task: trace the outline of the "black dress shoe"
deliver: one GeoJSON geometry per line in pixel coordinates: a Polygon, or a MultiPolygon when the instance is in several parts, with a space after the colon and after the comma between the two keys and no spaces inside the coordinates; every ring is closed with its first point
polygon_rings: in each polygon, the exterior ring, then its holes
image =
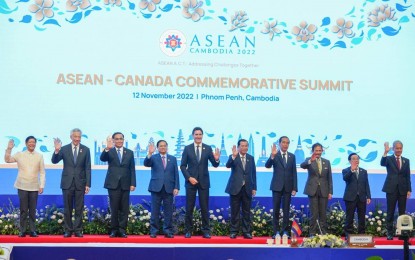
{"type": "Polygon", "coordinates": [[[252,239],[252,235],[250,233],[246,233],[242,236],[246,239],[252,239]]]}
{"type": "Polygon", "coordinates": [[[184,237],[187,238],[191,238],[191,232],[186,232],[184,237]]]}
{"type": "Polygon", "coordinates": [[[230,236],[231,239],[236,239],[237,235],[235,233],[231,233],[230,236]]]}
{"type": "Polygon", "coordinates": [[[387,240],[393,240],[393,236],[391,235],[387,235],[387,240]]]}
{"type": "Polygon", "coordinates": [[[111,231],[110,235],[109,236],[110,238],[114,238],[117,237],[117,232],[115,231],[111,231]]]}
{"type": "Polygon", "coordinates": [[[150,234],[150,238],[156,238],[158,236],[155,234],[150,234]]]}
{"type": "Polygon", "coordinates": [[[19,232],[18,237],[24,237],[27,235],[23,232],[19,232]]]}
{"type": "Polygon", "coordinates": [[[71,235],[71,232],[64,232],[64,236],[63,234],[64,238],[68,238],[71,237],[72,233],[71,235]]]}
{"type": "Polygon", "coordinates": [[[120,232],[120,233],[119,237],[123,238],[127,238],[127,236],[125,232],[120,232]]]}
{"type": "Polygon", "coordinates": [[[165,238],[174,238],[174,235],[170,233],[166,234],[165,233],[165,238]]]}
{"type": "Polygon", "coordinates": [[[211,237],[212,236],[208,233],[204,233],[203,236],[203,238],[210,239],[211,237]]]}
{"type": "Polygon", "coordinates": [[[38,237],[38,236],[37,232],[30,232],[30,237],[38,237]]]}
{"type": "Polygon", "coordinates": [[[80,232],[75,232],[75,237],[82,238],[83,236],[84,235],[80,232]]]}

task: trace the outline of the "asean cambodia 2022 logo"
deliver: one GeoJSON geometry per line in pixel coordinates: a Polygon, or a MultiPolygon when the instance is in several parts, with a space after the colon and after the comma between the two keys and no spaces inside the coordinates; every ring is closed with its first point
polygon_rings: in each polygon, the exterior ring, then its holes
{"type": "Polygon", "coordinates": [[[183,33],[177,30],[166,30],[161,36],[159,42],[160,48],[164,54],[165,53],[168,56],[172,57],[176,57],[180,55],[185,51],[187,46],[186,43],[186,39],[183,33]]]}

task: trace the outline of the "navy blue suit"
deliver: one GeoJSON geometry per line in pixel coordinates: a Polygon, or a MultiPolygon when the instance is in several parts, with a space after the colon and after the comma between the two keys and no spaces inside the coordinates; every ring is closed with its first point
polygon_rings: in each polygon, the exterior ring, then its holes
{"type": "Polygon", "coordinates": [[[193,227],[193,211],[195,206],[196,194],[198,191],[199,195],[199,204],[201,209],[202,221],[202,233],[210,233],[208,207],[209,209],[209,196],[210,180],[208,168],[208,162],[210,161],[213,167],[218,167],[220,163],[215,161],[212,149],[210,146],[202,143],[200,161],[197,160],[194,143],[186,146],[183,151],[180,168],[185,179],[186,195],[186,204],[185,227],[185,232],[191,232],[193,227]],[[193,186],[189,181],[190,176],[198,180],[198,184],[193,186]]]}
{"type": "Polygon", "coordinates": [[[367,171],[361,168],[358,168],[358,173],[351,170],[351,166],[347,168],[342,170],[343,179],[346,183],[343,199],[345,201],[346,209],[346,217],[344,230],[346,235],[353,233],[353,227],[354,213],[357,208],[358,220],[358,234],[365,234],[365,218],[367,199],[371,199],[371,195],[367,171]]]}
{"type": "Polygon", "coordinates": [[[283,197],[283,217],[282,230],[289,234],[290,232],[289,217],[292,191],[298,191],[297,186],[297,172],[295,155],[286,151],[286,164],[284,163],[283,158],[281,151],[278,151],[274,158],[274,159],[269,158],[264,166],[267,168],[273,167],[273,175],[270,186],[270,190],[272,191],[273,199],[273,228],[274,234],[280,231],[279,219],[280,215],[281,202],[283,197]]]}
{"type": "Polygon", "coordinates": [[[386,193],[387,205],[387,213],[386,224],[387,228],[388,236],[393,236],[393,225],[395,209],[398,203],[398,209],[399,215],[405,214],[406,209],[407,193],[412,191],[411,186],[410,167],[410,163],[409,159],[401,156],[401,166],[399,170],[398,168],[395,155],[380,158],[381,160],[381,166],[385,166],[387,171],[386,177],[382,191],[386,193]]]}
{"type": "Polygon", "coordinates": [[[175,189],[180,190],[177,160],[174,156],[168,155],[155,154],[150,157],[146,157],[144,160],[144,166],[151,167],[151,179],[149,184],[148,191],[151,192],[151,222],[150,233],[155,235],[159,232],[160,210],[161,203],[163,203],[164,213],[164,219],[163,232],[166,234],[174,234],[172,223],[173,213],[173,190],[175,189]],[[162,160],[162,156],[165,156],[166,167],[165,169],[162,160]]]}
{"type": "Polygon", "coordinates": [[[82,232],[82,216],[84,204],[85,187],[91,187],[91,160],[89,148],[81,144],[79,144],[76,163],[74,161],[74,153],[72,149],[72,144],[67,144],[69,145],[62,146],[58,154],[53,153],[51,160],[53,164],[56,164],[62,160],[63,160],[63,168],[61,182],[60,186],[63,192],[64,212],[64,228],[65,232],[82,232]],[[72,214],[75,203],[75,221],[72,223],[72,214]]]}
{"type": "Polygon", "coordinates": [[[136,187],[136,177],[134,155],[132,151],[124,147],[121,162],[120,161],[115,147],[106,152],[105,149],[100,156],[100,160],[108,163],[108,168],[104,186],[108,191],[110,201],[111,215],[111,230],[114,232],[118,232],[125,233],[128,220],[129,209],[130,187],[132,186],[136,187]]]}
{"type": "Polygon", "coordinates": [[[239,153],[235,159],[233,159],[231,154],[226,164],[226,168],[231,168],[231,172],[225,192],[230,194],[231,217],[230,234],[236,234],[239,232],[240,216],[240,208],[242,208],[242,232],[245,234],[251,234],[252,227],[251,226],[251,212],[250,212],[252,201],[252,192],[257,190],[255,160],[251,155],[247,154],[245,156],[245,170],[243,167],[240,154],[239,153]]]}

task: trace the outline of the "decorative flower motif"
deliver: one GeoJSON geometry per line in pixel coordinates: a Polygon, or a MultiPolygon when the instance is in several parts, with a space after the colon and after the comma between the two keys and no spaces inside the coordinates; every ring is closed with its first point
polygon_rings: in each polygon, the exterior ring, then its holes
{"type": "Polygon", "coordinates": [[[29,6],[29,11],[33,13],[35,13],[35,17],[37,21],[41,21],[46,17],[50,18],[53,17],[54,13],[52,9],[50,8],[52,7],[54,3],[53,0],[35,0],[34,3],[29,6]]]}
{"type": "Polygon", "coordinates": [[[394,21],[398,19],[395,16],[396,13],[394,8],[390,7],[386,4],[377,7],[369,13],[368,18],[368,26],[372,27],[376,27],[380,25],[383,21],[390,20],[394,21]]]}
{"type": "Polygon", "coordinates": [[[112,6],[117,5],[115,6],[120,6],[122,5],[122,1],[120,0],[104,0],[104,4],[106,5],[110,5],[111,4],[112,6]]]}
{"type": "Polygon", "coordinates": [[[156,10],[156,5],[160,3],[162,1],[160,0],[141,0],[139,4],[139,7],[142,9],[148,9],[148,11],[153,12],[156,10]]]}
{"type": "Polygon", "coordinates": [[[348,21],[346,22],[344,18],[340,18],[336,21],[337,23],[338,24],[332,27],[332,31],[333,33],[337,33],[338,38],[343,38],[343,36],[347,36],[345,37],[350,38],[354,37],[355,33],[352,31],[353,23],[352,21],[348,21]]]}
{"type": "Polygon", "coordinates": [[[238,29],[248,26],[244,23],[249,19],[247,16],[246,12],[244,11],[238,11],[240,12],[235,12],[235,13],[231,18],[231,24],[232,24],[230,29],[228,30],[231,31],[235,31],[233,30],[238,29]]]}
{"type": "Polygon", "coordinates": [[[190,18],[195,22],[199,21],[204,15],[204,11],[201,7],[203,6],[203,2],[201,1],[198,2],[197,0],[183,0],[182,3],[183,8],[182,13],[183,16],[188,19],[190,18]]]}
{"type": "Polygon", "coordinates": [[[67,0],[66,5],[66,10],[70,12],[73,12],[78,10],[78,7],[83,10],[86,9],[91,6],[91,4],[89,0],[67,0]]]}
{"type": "Polygon", "coordinates": [[[282,32],[277,27],[276,29],[277,24],[277,20],[276,20],[273,22],[269,23],[268,21],[264,21],[264,25],[265,27],[262,31],[261,29],[261,33],[266,34],[268,34],[271,42],[276,34],[281,34],[282,32]]]}
{"type": "Polygon", "coordinates": [[[317,27],[316,26],[312,24],[308,25],[307,22],[303,21],[300,23],[300,27],[296,26],[293,27],[292,32],[296,37],[297,41],[301,41],[305,43],[307,43],[310,39],[310,41],[314,39],[314,35],[313,34],[317,31],[317,27]]]}

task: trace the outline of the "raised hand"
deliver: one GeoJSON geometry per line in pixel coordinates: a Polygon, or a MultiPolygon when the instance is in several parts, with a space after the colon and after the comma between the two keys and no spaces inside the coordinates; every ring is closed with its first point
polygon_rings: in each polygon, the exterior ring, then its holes
{"type": "Polygon", "coordinates": [[[232,150],[232,157],[235,158],[237,157],[238,153],[238,151],[236,145],[233,145],[232,150]]]}
{"type": "Polygon", "coordinates": [[[313,153],[310,159],[311,161],[315,161],[317,157],[317,154],[313,152],[313,153]]]}
{"type": "Polygon", "coordinates": [[[219,161],[220,157],[220,149],[218,148],[216,148],[214,153],[214,157],[216,161],[219,161]]]}
{"type": "Polygon", "coordinates": [[[148,150],[148,152],[150,155],[154,153],[156,149],[154,143],[149,143],[148,150]]]}
{"type": "Polygon", "coordinates": [[[60,148],[61,150],[62,144],[62,143],[60,139],[58,138],[54,138],[54,146],[56,154],[58,151],[59,153],[60,148]]]}
{"type": "Polygon", "coordinates": [[[388,154],[390,150],[389,142],[385,142],[384,145],[384,150],[385,148],[384,152],[384,155],[388,154]]]}
{"type": "Polygon", "coordinates": [[[113,148],[113,141],[111,136],[108,136],[106,140],[106,150],[111,150],[109,149],[113,148]]]}
{"type": "Polygon", "coordinates": [[[278,148],[275,143],[271,146],[271,157],[274,158],[276,157],[274,156],[276,156],[278,152],[278,148]]]}
{"type": "Polygon", "coordinates": [[[359,162],[358,160],[352,160],[351,163],[351,170],[354,171],[358,168],[359,162]]]}
{"type": "Polygon", "coordinates": [[[12,150],[14,146],[14,140],[12,139],[10,139],[8,143],[7,149],[10,150],[12,150]]]}

